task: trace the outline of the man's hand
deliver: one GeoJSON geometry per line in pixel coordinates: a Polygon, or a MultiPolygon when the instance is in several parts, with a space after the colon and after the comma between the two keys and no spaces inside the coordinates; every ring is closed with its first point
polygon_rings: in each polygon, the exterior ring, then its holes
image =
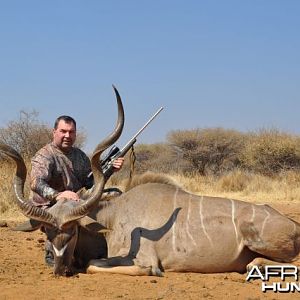
{"type": "Polygon", "coordinates": [[[68,199],[76,201],[79,201],[80,199],[77,193],[73,192],[74,191],[70,191],[66,190],[68,191],[64,191],[58,194],[58,197],[57,195],[56,200],[64,199],[68,199]]]}
{"type": "Polygon", "coordinates": [[[122,157],[118,157],[120,158],[116,158],[113,162],[113,165],[114,171],[119,171],[122,167],[124,162],[124,158],[122,157]]]}

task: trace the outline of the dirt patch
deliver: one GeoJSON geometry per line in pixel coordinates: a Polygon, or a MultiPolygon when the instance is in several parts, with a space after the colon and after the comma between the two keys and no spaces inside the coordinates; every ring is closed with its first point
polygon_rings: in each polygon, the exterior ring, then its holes
{"type": "MultiPolygon", "coordinates": [[[[57,278],[52,275],[52,270],[44,264],[44,234],[40,231],[29,233],[11,231],[11,227],[15,225],[13,221],[7,221],[8,227],[0,227],[0,299],[78,299],[82,298],[91,299],[246,299],[250,300],[267,299],[300,299],[300,293],[290,294],[275,294],[271,292],[262,293],[260,289],[261,281],[245,282],[246,275],[235,273],[209,274],[181,273],[165,273],[163,278],[153,277],[134,277],[122,275],[102,274],[80,274],[67,278],[57,278]]],[[[300,223],[300,204],[294,203],[272,204],[272,206],[296,220],[300,223]]]]}

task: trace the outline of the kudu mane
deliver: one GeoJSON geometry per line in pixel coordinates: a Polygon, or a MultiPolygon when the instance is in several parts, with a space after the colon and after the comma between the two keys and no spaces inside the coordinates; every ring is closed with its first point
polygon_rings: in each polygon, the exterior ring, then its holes
{"type": "Polygon", "coordinates": [[[169,176],[161,173],[157,173],[149,171],[145,172],[146,173],[136,175],[130,180],[127,183],[124,192],[126,192],[132,189],[137,186],[148,183],[157,183],[166,184],[178,187],[182,189],[181,185],[172,178],[169,176]]]}

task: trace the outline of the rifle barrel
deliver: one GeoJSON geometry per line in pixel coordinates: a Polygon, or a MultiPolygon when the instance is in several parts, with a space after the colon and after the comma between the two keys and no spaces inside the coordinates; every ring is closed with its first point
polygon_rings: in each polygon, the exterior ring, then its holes
{"type": "Polygon", "coordinates": [[[129,146],[132,142],[132,141],[136,139],[137,137],[152,121],[163,109],[163,107],[160,107],[156,113],[146,122],[143,126],[130,140],[122,149],[121,152],[129,146]]]}

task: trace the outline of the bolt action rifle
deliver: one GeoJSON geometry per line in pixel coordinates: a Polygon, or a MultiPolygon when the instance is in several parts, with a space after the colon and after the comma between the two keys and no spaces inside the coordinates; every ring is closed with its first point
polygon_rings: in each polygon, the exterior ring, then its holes
{"type": "Polygon", "coordinates": [[[141,133],[153,120],[163,109],[163,107],[161,107],[143,126],[127,143],[121,150],[116,146],[113,146],[103,160],[100,161],[100,165],[103,171],[104,176],[107,181],[113,173],[113,162],[116,158],[125,156],[125,155],[132,147],[136,142],[137,140],[138,135],[142,134],[141,133]]]}

